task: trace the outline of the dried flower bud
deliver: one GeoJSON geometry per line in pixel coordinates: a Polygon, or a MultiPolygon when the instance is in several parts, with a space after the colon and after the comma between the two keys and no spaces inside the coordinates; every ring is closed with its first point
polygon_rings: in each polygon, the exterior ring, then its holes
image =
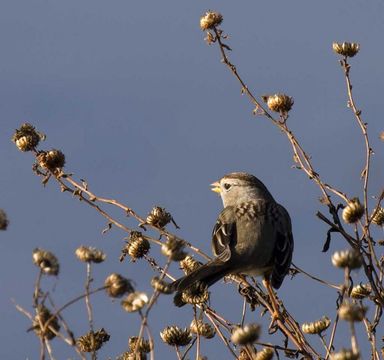
{"type": "Polygon", "coordinates": [[[334,42],[332,46],[333,47],[333,51],[338,54],[347,57],[352,57],[356,55],[359,52],[360,46],[358,43],[352,43],[346,42],[340,43],[334,42]]]}
{"type": "Polygon", "coordinates": [[[384,224],[384,210],[381,206],[380,208],[378,208],[373,218],[372,217],[372,222],[378,226],[383,226],[384,224]]]}
{"type": "Polygon", "coordinates": [[[104,283],[104,284],[107,288],[106,289],[107,295],[114,298],[119,297],[120,297],[127,293],[131,293],[135,291],[129,280],[125,278],[119,274],[115,273],[113,273],[107,277],[104,283]]]}
{"type": "Polygon", "coordinates": [[[190,329],[191,333],[198,334],[208,339],[210,339],[214,337],[216,333],[215,329],[209,324],[199,320],[196,321],[195,319],[191,322],[190,329]]]}
{"type": "Polygon", "coordinates": [[[60,168],[64,167],[65,161],[65,156],[61,151],[56,149],[51,149],[53,150],[45,151],[41,151],[37,156],[37,161],[40,167],[51,171],[55,171],[60,168]]]}
{"type": "Polygon", "coordinates": [[[31,124],[25,123],[18,129],[17,128],[11,140],[15,143],[19,150],[24,152],[34,150],[37,145],[39,144],[40,140],[44,140],[45,136],[35,130],[35,129],[31,124]]]}
{"type": "Polygon", "coordinates": [[[208,286],[204,282],[198,281],[196,281],[182,292],[182,300],[184,303],[195,304],[193,305],[206,303],[209,299],[210,294],[208,290],[208,286]]]}
{"type": "Polygon", "coordinates": [[[145,238],[143,236],[141,232],[136,231],[132,231],[130,234],[129,240],[126,244],[124,248],[122,250],[122,255],[121,259],[123,259],[126,255],[130,256],[133,262],[137,259],[141,258],[148,253],[150,249],[150,245],[149,241],[145,238]]]}
{"type": "Polygon", "coordinates": [[[52,318],[52,313],[45,306],[39,305],[36,310],[36,314],[34,318],[32,327],[37,336],[45,338],[49,340],[53,339],[56,335],[56,333],[60,330],[60,326],[57,317],[52,318]],[[47,324],[48,320],[50,322],[47,324]]]}
{"type": "Polygon", "coordinates": [[[184,271],[185,275],[187,275],[194,271],[202,265],[202,263],[194,259],[192,256],[189,255],[184,258],[184,259],[180,261],[180,266],[183,271],[184,271]]]}
{"type": "Polygon", "coordinates": [[[313,322],[305,323],[302,324],[302,331],[307,334],[320,334],[327,329],[330,325],[331,321],[328,317],[324,316],[321,319],[313,322]]]}
{"type": "Polygon", "coordinates": [[[104,261],[106,257],[106,256],[102,251],[97,249],[93,247],[80,246],[80,247],[76,249],[75,253],[78,259],[83,262],[89,262],[100,263],[104,261]]]}
{"type": "Polygon", "coordinates": [[[102,347],[105,342],[109,341],[110,337],[110,335],[103,329],[105,328],[101,328],[101,329],[95,332],[93,331],[88,332],[87,334],[80,337],[76,340],[76,343],[79,348],[80,351],[85,352],[93,352],[98,350],[102,347]]]}
{"type": "Polygon", "coordinates": [[[125,299],[121,301],[121,304],[125,311],[129,312],[133,312],[141,310],[148,302],[148,296],[143,292],[133,292],[128,295],[125,299]]]}
{"type": "Polygon", "coordinates": [[[255,358],[255,360],[270,360],[273,358],[274,354],[274,350],[271,348],[266,347],[261,350],[262,351],[257,352],[257,354],[255,358]]]}
{"type": "Polygon", "coordinates": [[[189,344],[192,338],[191,334],[189,329],[185,328],[184,330],[176,326],[167,326],[161,333],[160,331],[160,336],[164,343],[165,343],[171,346],[185,346],[189,344]]]}
{"type": "Polygon", "coordinates": [[[249,345],[257,341],[260,335],[261,329],[260,325],[253,323],[249,324],[248,324],[243,327],[237,327],[233,332],[231,338],[232,342],[239,345],[249,345]]]}
{"type": "Polygon", "coordinates": [[[7,216],[4,210],[0,209],[0,230],[6,230],[8,226],[9,222],[7,218],[7,216]]]}
{"type": "Polygon", "coordinates": [[[372,290],[370,284],[361,284],[354,286],[352,289],[350,296],[355,299],[359,299],[359,300],[369,296],[372,290]]]}
{"type": "Polygon", "coordinates": [[[348,267],[350,269],[356,269],[361,267],[362,263],[362,259],[360,254],[358,251],[351,249],[347,249],[349,250],[339,251],[335,252],[332,256],[332,263],[335,267],[344,268],[348,267]]]}
{"type": "Polygon", "coordinates": [[[148,215],[146,219],[146,224],[149,224],[162,229],[163,228],[169,223],[171,222],[173,218],[172,218],[171,214],[164,209],[164,208],[156,206],[151,211],[148,215]]]}
{"type": "Polygon", "coordinates": [[[163,294],[170,294],[174,291],[173,290],[169,283],[168,283],[163,280],[159,279],[159,277],[153,277],[151,281],[151,286],[156,290],[163,294]]]}
{"type": "Polygon", "coordinates": [[[343,303],[339,308],[338,313],[340,318],[343,320],[351,322],[359,322],[363,320],[367,311],[366,307],[351,303],[343,303]]]}
{"type": "Polygon", "coordinates": [[[171,236],[169,236],[166,242],[162,245],[161,250],[162,253],[169,258],[174,261],[180,261],[184,259],[187,255],[187,254],[184,250],[184,243],[183,241],[171,236]]]}
{"type": "Polygon", "coordinates": [[[39,267],[44,274],[57,276],[59,273],[59,263],[57,258],[53,253],[37,248],[33,251],[32,257],[33,259],[33,263],[39,267]]]}
{"type": "Polygon", "coordinates": [[[223,16],[220,13],[212,11],[207,11],[200,19],[200,26],[201,30],[205,31],[211,29],[212,29],[221,24],[223,20],[223,16]]]}
{"type": "Polygon", "coordinates": [[[269,109],[276,112],[283,113],[288,113],[291,109],[294,103],[294,102],[293,98],[286,95],[287,94],[280,93],[276,93],[278,94],[264,96],[262,97],[265,102],[266,102],[269,109]]]}
{"type": "Polygon", "coordinates": [[[355,353],[351,350],[343,349],[341,351],[332,353],[330,356],[330,359],[333,360],[358,360],[360,359],[360,355],[359,353],[355,353]]]}
{"type": "Polygon", "coordinates": [[[363,216],[364,212],[364,208],[362,204],[360,202],[358,198],[353,198],[348,202],[347,206],[343,209],[342,216],[342,217],[345,222],[350,224],[355,223],[363,216]]]}
{"type": "Polygon", "coordinates": [[[138,345],[138,337],[134,336],[132,337],[130,337],[128,342],[129,344],[130,351],[133,352],[136,350],[136,346],[137,348],[138,346],[137,351],[143,353],[147,353],[151,352],[151,345],[149,341],[142,338],[140,338],[140,341],[138,345]]]}

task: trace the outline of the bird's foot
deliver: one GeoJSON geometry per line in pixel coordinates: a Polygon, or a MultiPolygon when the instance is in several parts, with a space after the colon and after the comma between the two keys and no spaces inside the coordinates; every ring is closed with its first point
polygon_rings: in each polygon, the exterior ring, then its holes
{"type": "Polygon", "coordinates": [[[271,322],[268,329],[268,333],[271,334],[275,333],[278,329],[278,325],[277,322],[278,320],[282,321],[283,319],[281,313],[277,310],[275,308],[271,314],[271,322]]]}

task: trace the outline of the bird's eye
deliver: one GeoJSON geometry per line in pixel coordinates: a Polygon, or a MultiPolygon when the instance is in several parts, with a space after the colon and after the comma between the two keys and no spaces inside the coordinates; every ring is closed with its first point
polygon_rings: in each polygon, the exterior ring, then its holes
{"type": "Polygon", "coordinates": [[[224,183],[223,186],[225,189],[225,190],[229,190],[231,188],[231,184],[227,183],[224,183]]]}

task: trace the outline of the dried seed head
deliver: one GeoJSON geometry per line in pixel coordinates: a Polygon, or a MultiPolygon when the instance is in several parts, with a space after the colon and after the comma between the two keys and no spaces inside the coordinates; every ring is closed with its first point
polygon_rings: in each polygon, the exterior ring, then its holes
{"type": "Polygon", "coordinates": [[[102,251],[97,249],[93,247],[80,246],[80,247],[76,249],[75,253],[78,259],[83,262],[89,262],[100,263],[104,261],[106,257],[106,256],[102,251]]]}
{"type": "Polygon", "coordinates": [[[184,258],[184,259],[180,261],[180,266],[181,268],[184,272],[187,275],[194,271],[202,265],[202,263],[194,259],[192,256],[189,255],[184,258]]]}
{"type": "Polygon", "coordinates": [[[351,350],[343,349],[341,351],[332,353],[330,356],[330,359],[333,360],[358,360],[360,359],[360,355],[359,353],[355,353],[351,350]]]}
{"type": "Polygon", "coordinates": [[[353,198],[348,202],[347,206],[343,209],[342,216],[342,217],[345,222],[350,224],[355,223],[363,216],[364,212],[364,208],[362,204],[360,202],[358,198],[353,198]]]}
{"type": "Polygon", "coordinates": [[[252,346],[248,345],[247,348],[243,347],[240,348],[239,357],[238,355],[238,360],[254,360],[257,352],[255,348],[252,346]],[[251,350],[249,349],[252,348],[251,350]]]}
{"type": "Polygon", "coordinates": [[[302,331],[307,334],[320,334],[327,329],[330,325],[331,321],[328,317],[324,316],[321,319],[313,322],[305,323],[302,324],[302,331]]]}
{"type": "Polygon", "coordinates": [[[166,242],[162,245],[161,250],[162,253],[169,258],[174,261],[180,261],[184,259],[187,255],[187,254],[184,250],[184,243],[183,241],[171,236],[169,236],[166,242]]]}
{"type": "Polygon", "coordinates": [[[80,337],[76,340],[76,343],[79,348],[80,351],[85,352],[93,352],[98,350],[102,347],[105,342],[109,341],[110,337],[110,335],[103,329],[105,328],[101,328],[101,329],[95,332],[93,331],[88,332],[87,334],[80,337]]]}
{"type": "Polygon", "coordinates": [[[340,251],[336,251],[332,256],[332,264],[336,267],[343,268],[356,269],[361,267],[362,263],[362,259],[360,254],[358,251],[351,249],[347,249],[349,250],[340,251]]]}
{"type": "Polygon", "coordinates": [[[191,333],[198,334],[208,339],[210,339],[214,337],[216,332],[214,328],[209,324],[205,323],[201,320],[197,320],[196,322],[195,318],[191,323],[190,328],[191,333]]]}
{"type": "Polygon", "coordinates": [[[334,42],[332,46],[333,47],[333,51],[338,54],[347,57],[352,57],[356,55],[359,52],[360,46],[358,43],[352,43],[346,42],[340,43],[334,42]]]}
{"type": "Polygon", "coordinates": [[[378,226],[383,226],[384,224],[384,210],[381,206],[380,208],[378,208],[376,212],[374,217],[372,218],[372,222],[378,226]]]}
{"type": "Polygon", "coordinates": [[[39,267],[44,274],[57,276],[59,273],[59,263],[57,257],[51,252],[36,248],[33,252],[32,256],[33,262],[33,263],[39,267]]]}
{"type": "Polygon", "coordinates": [[[192,338],[191,334],[189,329],[185,328],[184,330],[176,326],[167,326],[161,333],[160,331],[160,336],[164,343],[165,343],[171,346],[185,346],[189,344],[192,338]]]}
{"type": "Polygon", "coordinates": [[[369,296],[372,290],[370,284],[361,284],[354,286],[352,289],[350,296],[355,299],[359,299],[359,300],[369,296]]]}
{"type": "Polygon", "coordinates": [[[125,278],[119,274],[115,273],[113,273],[107,277],[104,283],[104,284],[107,288],[106,289],[107,295],[114,298],[118,297],[122,297],[125,294],[134,292],[134,289],[129,280],[125,278]]]}
{"type": "Polygon", "coordinates": [[[170,294],[174,291],[173,290],[169,283],[168,283],[163,280],[159,279],[159,277],[153,277],[151,281],[151,286],[156,290],[163,294],[170,294]]]}
{"type": "Polygon", "coordinates": [[[133,312],[141,310],[148,302],[148,296],[143,292],[133,292],[128,295],[125,299],[121,301],[121,304],[125,311],[129,312],[133,312]]]}
{"type": "Polygon", "coordinates": [[[130,235],[129,240],[126,244],[124,248],[122,250],[122,260],[128,254],[131,258],[133,262],[137,259],[141,258],[149,252],[150,248],[150,244],[148,240],[144,238],[141,232],[136,231],[132,231],[130,235]]]}
{"type": "Polygon", "coordinates": [[[34,150],[37,145],[39,144],[40,140],[44,140],[45,136],[35,130],[35,129],[31,124],[25,123],[20,128],[15,130],[15,132],[12,137],[12,141],[15,143],[19,150],[24,152],[34,150]]]}
{"type": "Polygon", "coordinates": [[[273,358],[274,354],[274,350],[271,348],[266,347],[261,350],[262,351],[257,352],[257,354],[255,358],[255,360],[270,360],[273,358]]]}
{"type": "Polygon", "coordinates": [[[218,26],[222,23],[223,19],[223,17],[220,13],[212,11],[207,11],[200,19],[200,26],[201,30],[205,31],[211,29],[212,29],[218,26]]]}
{"type": "Polygon", "coordinates": [[[198,281],[196,281],[182,292],[182,298],[181,298],[184,303],[194,304],[194,305],[207,303],[206,302],[209,300],[210,294],[208,290],[208,286],[204,282],[198,281]]]}
{"type": "Polygon", "coordinates": [[[117,357],[116,360],[147,360],[147,355],[144,353],[140,352],[136,352],[136,355],[134,351],[127,351],[117,357]]]}
{"type": "Polygon", "coordinates": [[[65,156],[61,151],[56,149],[51,149],[53,150],[45,151],[41,151],[37,156],[37,161],[40,167],[51,171],[55,171],[60,168],[64,167],[65,161],[65,156]]]}
{"type": "Polygon", "coordinates": [[[60,326],[57,317],[54,317],[51,321],[52,313],[45,306],[39,305],[36,310],[36,314],[33,321],[33,329],[37,336],[45,338],[49,340],[53,339],[56,335],[56,333],[60,330],[60,326]],[[47,324],[48,320],[50,322],[47,324]]]}
{"type": "Polygon", "coordinates": [[[278,93],[273,95],[267,96],[263,96],[263,100],[267,103],[268,108],[273,111],[281,113],[288,113],[291,109],[294,103],[294,102],[293,98],[288,96],[282,93],[278,93]]]}
{"type": "Polygon", "coordinates": [[[167,224],[171,222],[173,218],[172,218],[171,214],[161,207],[155,206],[148,215],[146,219],[146,224],[152,225],[159,228],[164,228],[167,224]]]}
{"type": "Polygon", "coordinates": [[[260,335],[261,329],[260,325],[253,323],[249,324],[248,324],[243,327],[237,327],[232,333],[231,339],[233,343],[240,345],[249,345],[257,341],[260,335]]]}
{"type": "Polygon", "coordinates": [[[9,222],[7,218],[7,216],[4,210],[0,209],[0,230],[6,230],[8,226],[9,222]]]}
{"type": "Polygon", "coordinates": [[[367,311],[367,307],[361,306],[357,304],[351,303],[343,303],[339,308],[338,313],[340,318],[343,320],[351,322],[359,322],[363,320],[367,311]]]}
{"type": "Polygon", "coordinates": [[[128,342],[130,351],[133,352],[135,351],[137,346],[138,346],[137,350],[142,353],[149,353],[151,350],[151,346],[149,341],[142,338],[140,338],[140,341],[138,345],[138,337],[134,336],[132,337],[130,337],[128,342]]]}
{"type": "Polygon", "coordinates": [[[384,131],[382,131],[379,136],[380,140],[384,141],[384,131]]]}

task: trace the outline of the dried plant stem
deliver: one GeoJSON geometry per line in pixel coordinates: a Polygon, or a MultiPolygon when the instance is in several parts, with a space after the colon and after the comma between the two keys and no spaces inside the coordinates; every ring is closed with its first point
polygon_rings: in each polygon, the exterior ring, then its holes
{"type": "Polygon", "coordinates": [[[176,346],[174,347],[177,355],[178,360],[182,360],[182,357],[178,346],[176,346]]]}
{"type": "Polygon", "coordinates": [[[314,280],[320,283],[337,290],[340,291],[341,291],[341,287],[337,285],[331,283],[316,277],[308,273],[300,268],[296,265],[292,263],[293,268],[299,272],[314,280]]]}

